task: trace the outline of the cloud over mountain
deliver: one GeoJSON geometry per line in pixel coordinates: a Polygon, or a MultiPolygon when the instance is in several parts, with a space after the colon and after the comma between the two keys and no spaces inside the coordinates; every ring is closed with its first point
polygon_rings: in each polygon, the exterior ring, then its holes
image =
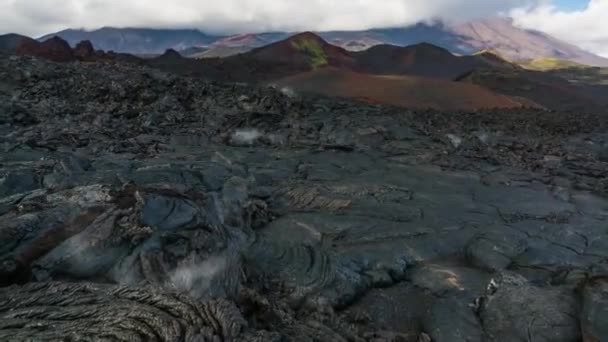
{"type": "Polygon", "coordinates": [[[586,8],[578,11],[565,11],[561,10],[547,2],[535,7],[520,8],[512,11],[511,13],[517,24],[527,28],[533,28],[550,34],[554,36],[587,49],[608,58],[608,0],[591,0],[586,8]]]}
{"type": "Polygon", "coordinates": [[[68,28],[98,28],[104,26],[168,28],[197,28],[207,32],[224,34],[269,31],[340,30],[356,30],[377,27],[403,26],[431,19],[464,20],[474,18],[508,14],[514,17],[518,25],[543,31],[597,53],[608,56],[608,21],[604,18],[608,11],[608,0],[591,0],[587,8],[577,11],[564,11],[553,5],[551,0],[355,0],[220,0],[176,0],[172,1],[160,0],[0,0],[0,33],[14,32],[35,36],[68,28]]]}
{"type": "Polygon", "coordinates": [[[97,28],[102,26],[184,28],[199,28],[206,31],[226,33],[281,30],[293,31],[308,30],[346,30],[405,25],[434,18],[442,18],[455,20],[494,15],[521,6],[533,4],[539,0],[385,0],[310,0],[306,1],[296,0],[177,0],[173,1],[159,0],[0,0],[0,32],[17,32],[32,35],[38,35],[66,28],[97,28]]]}

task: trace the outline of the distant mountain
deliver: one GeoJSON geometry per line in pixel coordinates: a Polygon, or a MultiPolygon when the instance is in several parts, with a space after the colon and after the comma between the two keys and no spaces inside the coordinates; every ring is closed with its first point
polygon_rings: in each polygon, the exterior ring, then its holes
{"type": "Polygon", "coordinates": [[[439,21],[432,23],[423,23],[403,28],[374,29],[365,31],[339,32],[321,32],[321,36],[331,42],[347,47],[339,42],[347,42],[351,44],[355,42],[368,42],[382,42],[388,44],[403,46],[411,45],[425,42],[445,48],[454,53],[469,55],[481,50],[492,50],[512,61],[521,61],[542,58],[557,58],[589,65],[608,66],[608,59],[600,57],[575,46],[538,31],[522,29],[514,25],[513,21],[508,18],[492,18],[469,21],[464,23],[447,23],[439,21]]]}
{"type": "Polygon", "coordinates": [[[183,50],[192,47],[199,46],[207,46],[225,37],[207,35],[198,30],[188,29],[182,29],[178,30],[170,29],[123,28],[119,28],[105,27],[100,29],[91,31],[70,29],[47,35],[38,39],[42,41],[46,40],[54,36],[58,36],[64,39],[72,46],[81,41],[86,40],[91,41],[94,46],[101,50],[145,55],[154,54],[160,54],[168,49],[183,50]]]}
{"type": "Polygon", "coordinates": [[[199,53],[191,54],[185,54],[183,55],[192,58],[205,58],[226,57],[250,51],[255,48],[261,47],[278,41],[286,38],[290,35],[286,33],[265,33],[261,34],[248,34],[234,35],[217,41],[210,45],[206,50],[199,53]]]}
{"type": "Polygon", "coordinates": [[[205,52],[210,48],[206,47],[200,47],[195,46],[180,50],[178,51],[181,56],[189,57],[204,53],[205,52]]]}
{"type": "Polygon", "coordinates": [[[595,66],[608,66],[608,59],[601,57],[541,32],[519,28],[508,18],[492,18],[475,20],[462,23],[449,23],[438,21],[431,23],[421,23],[411,26],[400,28],[373,29],[364,31],[341,31],[319,32],[320,36],[331,43],[352,51],[362,51],[376,45],[387,44],[401,46],[408,46],[423,43],[429,43],[446,49],[453,53],[465,55],[470,55],[483,50],[491,50],[509,60],[516,62],[542,58],[557,58],[583,64],[595,66]]]}
{"type": "Polygon", "coordinates": [[[426,43],[404,47],[389,45],[378,45],[363,51],[352,51],[330,44],[318,35],[310,32],[305,32],[291,36],[286,39],[239,54],[223,58],[207,58],[192,62],[182,57],[179,62],[174,58],[169,60],[166,55],[149,61],[169,70],[183,73],[210,74],[210,68],[219,71],[213,75],[219,75],[227,80],[254,82],[273,80],[326,67],[330,67],[360,73],[379,75],[404,75],[428,77],[448,80],[452,80],[476,69],[512,69],[520,67],[510,63],[491,53],[484,53],[467,56],[458,56],[443,48],[426,43]]]}
{"type": "Polygon", "coordinates": [[[354,45],[359,50],[382,44],[387,44],[399,46],[408,46],[426,42],[449,50],[454,53],[469,54],[460,48],[459,43],[460,37],[446,28],[442,22],[437,22],[433,24],[422,23],[406,27],[398,28],[373,29],[364,31],[342,31],[320,32],[319,34],[325,39],[331,43],[346,47],[354,45]]]}
{"type": "Polygon", "coordinates": [[[219,46],[232,47],[240,47],[245,46],[254,48],[266,45],[275,41],[274,39],[266,39],[263,35],[253,34],[241,34],[232,36],[216,41],[213,45],[219,46]]]}
{"type": "Polygon", "coordinates": [[[352,53],[357,62],[357,70],[373,74],[400,75],[411,75],[452,80],[474,69],[489,68],[502,68],[513,69],[515,66],[495,55],[486,53],[467,56],[456,56],[446,49],[427,43],[420,43],[414,45],[403,47],[391,45],[377,45],[366,50],[352,53]]]}
{"type": "MultiPolygon", "coordinates": [[[[557,58],[583,64],[597,66],[608,66],[608,59],[601,57],[538,31],[522,29],[514,25],[513,21],[508,18],[492,18],[476,20],[462,23],[448,23],[439,21],[432,23],[421,23],[407,27],[397,28],[374,29],[363,31],[334,31],[317,33],[328,42],[351,51],[362,51],[377,45],[387,45],[408,46],[423,43],[429,43],[446,49],[456,54],[469,55],[485,50],[492,51],[507,59],[517,62],[543,58],[557,58]]],[[[269,42],[284,39],[286,34],[276,33],[272,35],[263,34],[247,35],[248,39],[247,43],[239,45],[239,40],[232,41],[231,47],[240,46],[239,54],[248,47],[254,48],[262,45],[250,43],[254,36],[256,42],[269,42]]],[[[221,45],[220,41],[213,44],[221,45]]]]}
{"type": "Polygon", "coordinates": [[[198,59],[203,58],[222,58],[231,56],[247,52],[253,48],[246,46],[237,46],[233,47],[229,46],[211,46],[204,51],[196,53],[183,54],[185,57],[198,59]]]}
{"type": "MultiPolygon", "coordinates": [[[[426,42],[446,49],[457,54],[469,55],[481,50],[492,50],[512,61],[516,62],[541,58],[557,58],[583,64],[599,66],[608,66],[608,59],[600,57],[575,46],[559,40],[539,31],[527,30],[515,26],[510,18],[491,18],[470,21],[463,23],[449,23],[445,22],[421,23],[407,27],[395,28],[374,29],[363,31],[341,31],[317,32],[320,36],[330,43],[352,51],[361,51],[376,45],[387,44],[402,46],[407,46],[426,42]]],[[[209,51],[194,57],[225,57],[226,55],[240,53],[285,39],[290,33],[280,32],[253,34],[244,34],[227,37],[209,36],[197,30],[171,30],[102,28],[96,31],[68,30],[45,36],[43,40],[57,34],[72,45],[82,40],[90,40],[96,47],[106,50],[139,54],[159,54],[170,48],[180,51],[192,47],[209,47],[209,51]]]]}
{"type": "Polygon", "coordinates": [[[458,35],[465,37],[461,42],[469,42],[470,50],[491,49],[510,59],[519,61],[540,58],[558,58],[589,65],[608,66],[608,59],[595,55],[576,46],[557,39],[543,32],[532,30],[525,30],[515,26],[512,20],[507,18],[495,18],[468,22],[452,26],[452,30],[458,35]]]}
{"type": "Polygon", "coordinates": [[[14,53],[19,45],[25,42],[35,42],[32,38],[25,36],[17,34],[6,34],[4,35],[0,35],[0,52],[4,51],[5,52],[14,53]]]}
{"type": "Polygon", "coordinates": [[[378,45],[386,45],[389,43],[380,37],[374,37],[365,33],[365,31],[354,31],[352,32],[345,31],[341,32],[318,32],[322,37],[332,44],[342,47],[350,51],[363,51],[378,45]]]}

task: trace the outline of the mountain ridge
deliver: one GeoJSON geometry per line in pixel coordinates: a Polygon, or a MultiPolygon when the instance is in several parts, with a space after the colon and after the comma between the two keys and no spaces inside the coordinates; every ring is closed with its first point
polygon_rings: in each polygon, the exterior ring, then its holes
{"type": "MultiPolygon", "coordinates": [[[[445,48],[455,54],[471,54],[481,50],[493,50],[513,61],[521,61],[540,58],[559,58],[594,66],[608,66],[608,58],[601,57],[539,31],[523,29],[516,26],[510,18],[499,17],[474,20],[460,23],[451,23],[440,21],[421,23],[404,27],[383,28],[355,31],[336,31],[314,32],[330,43],[353,51],[364,50],[374,45],[385,44],[404,46],[425,42],[445,48]]],[[[278,41],[296,33],[281,32],[247,33],[229,36],[213,36],[194,29],[145,29],[127,28],[123,29],[106,27],[98,30],[89,31],[81,30],[66,30],[44,36],[39,39],[47,39],[53,35],[58,35],[73,45],[81,40],[89,40],[97,47],[103,50],[138,54],[159,54],[168,49],[182,50],[195,46],[216,47],[221,53],[208,52],[207,57],[224,56],[231,53],[240,53],[278,41]]]]}
{"type": "Polygon", "coordinates": [[[0,51],[12,53],[16,51],[17,47],[25,42],[31,43],[36,41],[31,38],[26,36],[13,33],[6,34],[0,35],[0,51]]]}
{"type": "Polygon", "coordinates": [[[220,39],[227,38],[224,36],[216,36],[208,35],[197,29],[165,29],[143,28],[125,28],[103,27],[96,30],[72,29],[68,29],[53,33],[47,34],[36,39],[40,41],[48,40],[54,36],[58,36],[65,40],[72,46],[81,41],[87,40],[92,42],[98,48],[107,51],[112,51],[121,53],[144,54],[159,54],[168,49],[183,50],[195,46],[207,46],[220,39]]]}

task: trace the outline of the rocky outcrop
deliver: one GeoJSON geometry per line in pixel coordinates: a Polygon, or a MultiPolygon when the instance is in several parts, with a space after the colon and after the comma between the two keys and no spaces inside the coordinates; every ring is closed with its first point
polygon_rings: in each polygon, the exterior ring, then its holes
{"type": "Polygon", "coordinates": [[[6,34],[0,35],[0,52],[5,53],[15,53],[18,46],[26,42],[36,42],[32,38],[25,36],[17,34],[10,34],[6,34]]]}
{"type": "Polygon", "coordinates": [[[518,275],[507,274],[491,284],[497,288],[491,289],[492,293],[488,296],[483,306],[480,316],[490,341],[504,342],[509,341],[577,341],[581,339],[581,333],[577,315],[578,309],[573,290],[563,287],[551,287],[541,288],[531,284],[524,278],[518,275]]]}
{"type": "Polygon", "coordinates": [[[606,116],[602,113],[584,115],[530,110],[465,113],[408,110],[319,97],[300,97],[272,88],[210,82],[167,74],[133,64],[109,63],[52,63],[39,59],[0,56],[0,287],[0,339],[51,340],[64,336],[83,339],[110,338],[127,340],[350,341],[546,341],[603,340],[602,283],[608,273],[606,223],[608,219],[608,163],[598,157],[608,141],[606,116]]]}
{"type": "Polygon", "coordinates": [[[82,41],[77,44],[74,48],[74,54],[78,59],[85,60],[93,58],[96,56],[96,52],[91,42],[89,41],[82,41]]]}
{"type": "Polygon", "coordinates": [[[72,49],[66,41],[58,37],[53,37],[43,42],[31,41],[24,41],[17,47],[16,52],[19,55],[33,56],[56,62],[68,62],[76,60],[76,58],[72,49]]]}
{"type": "Polygon", "coordinates": [[[106,60],[115,60],[124,56],[117,54],[106,53],[103,51],[96,51],[90,41],[81,41],[72,49],[67,42],[58,37],[53,37],[43,42],[39,42],[34,40],[24,40],[16,47],[16,54],[20,55],[31,56],[56,62],[62,62],[83,61],[88,62],[106,60]]]}

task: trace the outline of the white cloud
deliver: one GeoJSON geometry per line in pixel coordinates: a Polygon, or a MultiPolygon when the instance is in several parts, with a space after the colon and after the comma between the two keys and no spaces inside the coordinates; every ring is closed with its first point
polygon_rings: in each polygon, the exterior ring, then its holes
{"type": "Polygon", "coordinates": [[[103,26],[177,28],[197,28],[212,33],[235,33],[269,31],[336,30],[351,30],[378,27],[403,26],[430,19],[463,20],[506,13],[514,17],[516,24],[546,32],[556,37],[608,57],[608,0],[591,0],[587,8],[583,10],[570,12],[562,11],[551,5],[551,0],[0,0],[0,33],[13,32],[36,36],[69,28],[80,28],[95,29],[103,26]]]}
{"type": "Polygon", "coordinates": [[[97,28],[102,26],[135,27],[162,27],[199,28],[205,31],[232,33],[241,32],[281,30],[295,31],[310,30],[361,29],[374,27],[401,26],[429,19],[440,18],[455,20],[495,15],[518,6],[533,4],[540,0],[330,0],[108,0],[0,0],[0,32],[16,32],[36,36],[66,28],[97,28]]]}
{"type": "Polygon", "coordinates": [[[536,7],[520,8],[512,11],[511,14],[514,18],[516,23],[523,27],[539,30],[608,58],[608,0],[591,0],[587,7],[582,10],[569,12],[561,11],[551,4],[546,2],[536,7]]]}

